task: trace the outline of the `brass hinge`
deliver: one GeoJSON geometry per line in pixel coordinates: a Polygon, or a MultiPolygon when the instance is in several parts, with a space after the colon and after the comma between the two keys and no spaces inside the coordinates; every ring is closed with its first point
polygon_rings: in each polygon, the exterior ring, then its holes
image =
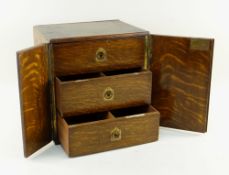
{"type": "Polygon", "coordinates": [[[149,68],[149,66],[151,58],[152,53],[151,52],[151,36],[150,35],[146,35],[145,38],[145,50],[144,61],[144,65],[143,69],[146,70],[150,69],[149,68]]]}

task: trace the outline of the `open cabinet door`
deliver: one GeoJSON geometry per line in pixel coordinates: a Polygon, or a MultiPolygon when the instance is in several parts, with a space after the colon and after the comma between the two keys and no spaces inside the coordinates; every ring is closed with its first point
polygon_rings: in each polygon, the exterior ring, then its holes
{"type": "Polygon", "coordinates": [[[50,116],[49,93],[49,87],[48,53],[48,45],[43,45],[17,52],[18,72],[20,97],[21,109],[22,127],[24,147],[24,153],[25,157],[27,157],[51,141],[51,120],[50,116]]]}
{"type": "Polygon", "coordinates": [[[152,73],[152,105],[160,111],[161,115],[161,125],[168,127],[199,132],[206,132],[207,130],[208,108],[209,104],[210,88],[212,63],[213,49],[214,39],[200,39],[194,38],[174,37],[151,35],[152,43],[152,56],[150,66],[152,73]]]}

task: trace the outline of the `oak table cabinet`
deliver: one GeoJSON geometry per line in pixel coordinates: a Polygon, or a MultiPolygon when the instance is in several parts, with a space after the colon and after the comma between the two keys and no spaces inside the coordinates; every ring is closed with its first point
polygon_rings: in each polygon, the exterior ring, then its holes
{"type": "Polygon", "coordinates": [[[17,52],[17,57],[20,97],[24,150],[25,157],[29,156],[52,140],[57,144],[61,144],[66,153],[71,157],[88,154],[156,141],[158,137],[159,124],[168,127],[199,132],[207,132],[208,106],[209,102],[213,47],[214,40],[197,38],[151,35],[149,32],[117,20],[47,25],[34,26],[34,47],[17,52]]]}

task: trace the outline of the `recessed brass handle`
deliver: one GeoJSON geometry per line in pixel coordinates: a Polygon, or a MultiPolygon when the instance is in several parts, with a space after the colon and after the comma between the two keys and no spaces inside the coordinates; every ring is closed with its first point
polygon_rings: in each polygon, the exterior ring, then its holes
{"type": "Polygon", "coordinates": [[[103,97],[103,99],[106,100],[113,100],[114,96],[114,90],[112,88],[108,87],[104,90],[103,97]]]}
{"type": "Polygon", "coordinates": [[[121,129],[120,129],[117,127],[115,127],[111,132],[111,141],[116,141],[121,140],[121,129]]]}
{"type": "Polygon", "coordinates": [[[107,58],[107,53],[105,49],[103,48],[99,48],[96,52],[96,57],[95,58],[97,62],[101,62],[106,60],[107,58]]]}

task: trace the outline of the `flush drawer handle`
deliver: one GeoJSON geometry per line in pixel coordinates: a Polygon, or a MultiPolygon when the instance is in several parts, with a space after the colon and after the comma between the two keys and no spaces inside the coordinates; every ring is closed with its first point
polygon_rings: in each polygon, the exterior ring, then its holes
{"type": "Polygon", "coordinates": [[[111,141],[116,141],[121,140],[121,129],[120,129],[117,127],[115,127],[111,132],[111,141]]]}
{"type": "Polygon", "coordinates": [[[96,55],[95,60],[98,62],[102,62],[106,60],[107,58],[107,53],[105,49],[103,48],[98,48],[97,52],[96,50],[96,55]]]}
{"type": "Polygon", "coordinates": [[[105,101],[109,100],[113,100],[114,98],[114,90],[112,88],[108,87],[104,90],[103,97],[103,98],[105,101]]]}

